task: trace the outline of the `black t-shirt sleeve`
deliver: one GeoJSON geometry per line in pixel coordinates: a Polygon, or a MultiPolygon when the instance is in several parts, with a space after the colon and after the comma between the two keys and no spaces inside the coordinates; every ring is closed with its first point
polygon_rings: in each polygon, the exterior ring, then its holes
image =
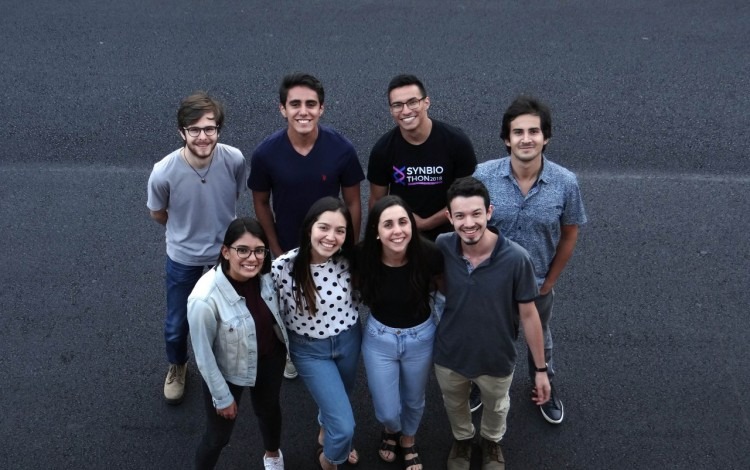
{"type": "Polygon", "coordinates": [[[367,173],[367,180],[372,183],[381,186],[389,186],[391,179],[391,161],[388,154],[388,148],[394,131],[390,131],[381,137],[375,144],[372,149],[369,157],[367,173]]]}
{"type": "Polygon", "coordinates": [[[455,132],[454,139],[454,148],[452,154],[454,157],[456,178],[459,178],[472,175],[474,173],[477,163],[476,155],[472,144],[468,136],[460,129],[454,128],[455,132]]]}

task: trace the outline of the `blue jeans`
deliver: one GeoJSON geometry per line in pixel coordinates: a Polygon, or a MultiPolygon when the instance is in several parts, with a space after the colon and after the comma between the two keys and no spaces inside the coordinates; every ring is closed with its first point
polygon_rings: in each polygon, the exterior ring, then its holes
{"type": "MultiPolygon", "coordinates": [[[[553,344],[551,332],[549,325],[552,315],[554,298],[555,294],[553,288],[548,294],[538,296],[535,300],[535,304],[539,314],[541,323],[544,345],[545,361],[548,365],[548,377],[551,382],[555,375],[554,364],[552,354],[553,344]]],[[[535,384],[535,364],[530,349],[527,348],[528,370],[529,376],[532,384],[535,384]]]]}
{"type": "Polygon", "coordinates": [[[189,327],[187,317],[187,300],[195,285],[203,274],[204,266],[187,266],[171,260],[167,255],[165,267],[166,277],[167,313],[164,325],[164,334],[166,346],[166,352],[169,363],[181,365],[186,363],[188,359],[187,345],[189,334],[189,327]]]}
{"type": "Polygon", "coordinates": [[[415,327],[406,329],[389,328],[370,315],[367,322],[362,344],[362,353],[367,374],[369,387],[374,405],[376,418],[391,432],[400,432],[408,436],[414,436],[420,424],[425,405],[425,390],[432,364],[433,342],[436,326],[432,318],[415,327]]]}
{"type": "Polygon", "coordinates": [[[289,331],[289,352],[299,374],[319,408],[318,421],[325,431],[324,442],[324,456],[333,464],[341,464],[347,461],[352,445],[355,423],[349,395],[354,387],[362,337],[360,323],[358,322],[349,329],[335,336],[323,339],[309,338],[289,331]]]}

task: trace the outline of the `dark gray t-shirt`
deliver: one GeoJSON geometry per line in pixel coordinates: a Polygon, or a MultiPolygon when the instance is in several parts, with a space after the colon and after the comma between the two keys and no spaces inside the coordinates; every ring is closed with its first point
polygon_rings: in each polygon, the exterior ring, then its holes
{"type": "MultiPolygon", "coordinates": [[[[515,341],[518,335],[519,321],[518,303],[532,302],[538,294],[533,266],[528,254],[520,245],[500,235],[490,257],[470,271],[468,263],[461,253],[459,237],[454,233],[440,235],[435,242],[443,254],[445,262],[444,278],[446,302],[445,310],[436,332],[434,348],[434,362],[469,378],[485,375],[503,377],[510,375],[514,370],[516,354],[515,341]]],[[[496,229],[488,228],[496,233],[496,229]]]]}

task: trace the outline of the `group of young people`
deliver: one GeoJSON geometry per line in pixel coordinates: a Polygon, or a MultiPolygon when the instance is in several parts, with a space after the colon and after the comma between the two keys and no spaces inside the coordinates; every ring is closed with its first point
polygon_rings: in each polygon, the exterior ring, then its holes
{"type": "Polygon", "coordinates": [[[166,268],[167,313],[164,330],[169,368],[163,389],[166,402],[177,405],[183,399],[190,337],[203,386],[207,426],[195,455],[195,468],[213,468],[231,435],[243,390],[248,388],[263,440],[265,469],[282,469],[280,389],[284,377],[300,376],[319,408],[318,464],[325,470],[360,461],[353,444],[355,420],[349,398],[361,354],[376,417],[383,426],[378,458],[388,462],[400,460],[407,470],[423,469],[415,439],[425,406],[425,389],[431,369],[435,371],[454,439],[446,464],[449,470],[469,469],[476,433],[471,419],[470,390],[475,386],[485,404],[479,431],[484,470],[505,468],[500,443],[505,430],[520,324],[527,342],[532,398],[546,420],[557,425],[564,419],[562,403],[549,383],[554,375],[550,322],[555,283],[573,252],[579,228],[587,219],[575,175],[542,155],[551,135],[550,111],[534,98],[518,97],[504,114],[501,135],[510,156],[478,165],[470,139],[460,129],[428,117],[430,101],[422,82],[412,74],[395,76],[387,89],[388,105],[396,126],[374,144],[368,163],[369,213],[360,242],[362,168],[353,145],[334,129],[318,123],[325,109],[323,84],[310,74],[296,73],[284,77],[279,92],[279,109],[288,125],[264,140],[253,152],[248,179],[240,150],[217,142],[225,115],[221,103],[201,92],[182,101],[176,120],[185,145],[156,163],[148,182],[148,207],[154,220],[166,226],[166,268]],[[251,190],[256,218],[236,218],[236,204],[245,185],[251,190]],[[370,312],[361,323],[360,305],[370,312]]]}

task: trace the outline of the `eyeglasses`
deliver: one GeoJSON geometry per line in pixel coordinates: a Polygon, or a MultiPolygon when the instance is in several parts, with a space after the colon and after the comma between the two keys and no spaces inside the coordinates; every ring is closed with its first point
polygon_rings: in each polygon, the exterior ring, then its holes
{"type": "Polygon", "coordinates": [[[417,108],[422,100],[423,100],[427,97],[423,97],[418,99],[417,98],[413,98],[409,100],[405,103],[401,102],[395,102],[390,104],[390,109],[394,112],[398,112],[402,111],[405,105],[410,109],[413,110],[417,108]]]}
{"type": "Polygon", "coordinates": [[[260,247],[252,249],[244,246],[236,247],[231,246],[228,248],[234,249],[237,253],[238,257],[245,259],[249,258],[251,254],[255,255],[256,259],[260,260],[264,259],[267,255],[269,251],[266,247],[260,247]]]}
{"type": "Polygon", "coordinates": [[[206,126],[204,127],[194,127],[182,128],[192,137],[198,137],[202,131],[207,136],[212,136],[216,134],[219,129],[219,126],[206,126]]]}

